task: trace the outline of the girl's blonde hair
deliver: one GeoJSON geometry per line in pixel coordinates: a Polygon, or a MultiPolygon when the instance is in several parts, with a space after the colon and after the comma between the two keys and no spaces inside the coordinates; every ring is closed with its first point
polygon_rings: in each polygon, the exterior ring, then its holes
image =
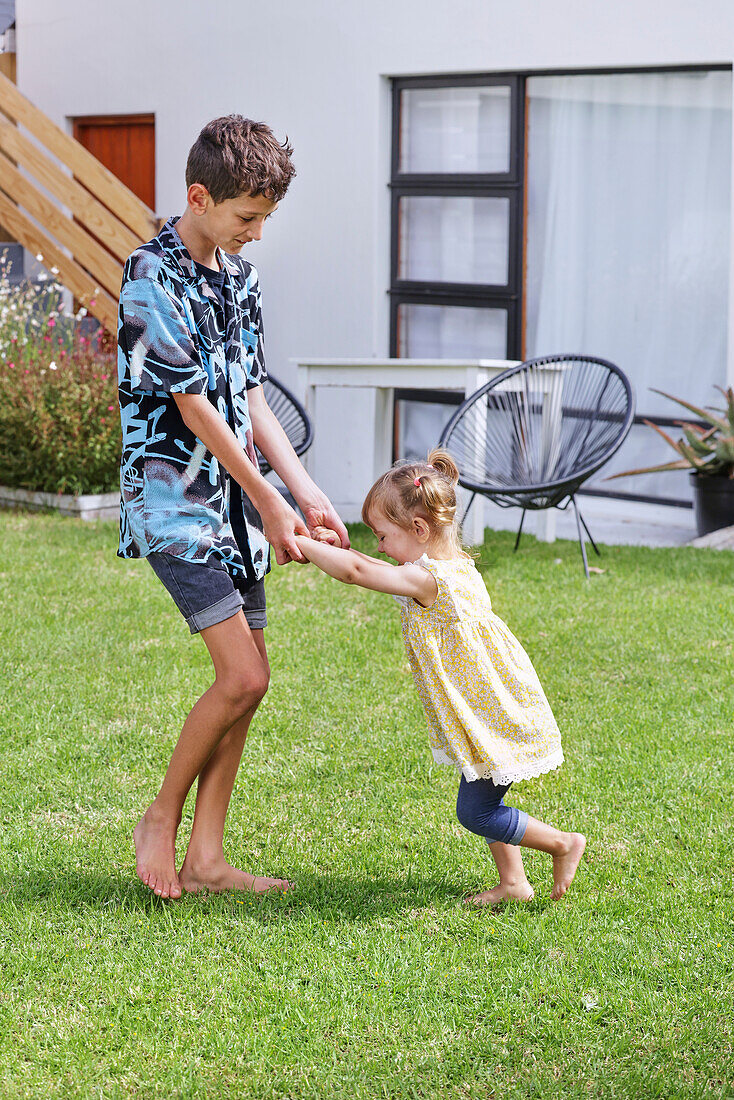
{"type": "Polygon", "coordinates": [[[443,450],[433,449],[429,453],[425,462],[399,462],[378,479],[368,492],[362,507],[362,519],[369,527],[378,512],[391,522],[404,529],[409,529],[414,517],[419,516],[427,522],[434,537],[449,537],[457,551],[462,552],[456,513],[457,505],[455,488],[458,482],[459,470],[451,456],[443,450]]]}

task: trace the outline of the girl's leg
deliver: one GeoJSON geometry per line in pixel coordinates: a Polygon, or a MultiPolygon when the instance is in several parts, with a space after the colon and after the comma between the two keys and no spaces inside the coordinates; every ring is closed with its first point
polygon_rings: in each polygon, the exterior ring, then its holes
{"type": "MultiPolygon", "coordinates": [[[[498,842],[505,846],[522,845],[547,852],[553,856],[554,885],[551,896],[556,901],[566,892],[572,881],[586,845],[583,834],[561,832],[514,808],[505,806],[503,798],[509,787],[497,786],[490,780],[477,780],[470,783],[462,776],[457,803],[457,816],[465,827],[487,839],[494,854],[494,845],[498,842]]],[[[517,863],[504,865],[511,876],[517,868],[517,863]]]]}
{"type": "Polygon", "coordinates": [[[466,901],[478,906],[493,906],[508,898],[523,901],[531,901],[534,896],[534,891],[527,878],[519,847],[499,842],[487,842],[498,870],[500,881],[498,885],[491,889],[469,897],[466,901]]]}
{"type": "Polygon", "coordinates": [[[496,785],[490,780],[477,780],[469,782],[462,775],[457,802],[457,817],[464,827],[486,839],[497,867],[500,879],[498,886],[464,900],[477,905],[495,905],[507,898],[531,901],[534,895],[532,887],[528,881],[516,838],[522,834],[526,816],[516,809],[504,805],[504,796],[509,787],[496,785]]]}
{"type": "Polygon", "coordinates": [[[551,897],[556,900],[563,896],[571,884],[586,846],[586,838],[582,833],[562,832],[529,816],[525,832],[519,843],[524,846],[549,853],[553,859],[553,872],[554,884],[551,897]]]}
{"type": "MultiPolygon", "coordinates": [[[[284,880],[254,875],[229,865],[224,858],[223,843],[225,820],[248,729],[257,708],[253,707],[228,730],[199,775],[194,819],[188,849],[179,875],[181,886],[188,892],[195,892],[205,889],[215,892],[231,889],[244,889],[259,893],[272,889],[286,889],[291,884],[284,880]]],[[[265,667],[269,671],[263,630],[252,630],[252,636],[265,667]]]]}
{"type": "Polygon", "coordinates": [[[201,631],[214,665],[215,681],[196,703],[187,717],[174,750],[159,793],[134,830],[138,876],[157,896],[178,898],[181,894],[181,886],[175,868],[175,840],[184,802],[190,788],[232,726],[254,711],[268,688],[268,668],[256,645],[244,615],[240,610],[237,615],[201,631]]]}

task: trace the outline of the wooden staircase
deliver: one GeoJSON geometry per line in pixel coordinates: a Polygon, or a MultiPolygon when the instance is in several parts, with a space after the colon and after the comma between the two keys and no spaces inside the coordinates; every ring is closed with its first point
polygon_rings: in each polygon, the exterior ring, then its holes
{"type": "Polygon", "coordinates": [[[77,141],[62,130],[28,100],[8,78],[0,74],[0,221],[26,249],[43,258],[44,267],[58,269],[56,277],[113,336],[117,332],[117,303],[124,260],[139,245],[154,237],[160,225],[155,214],[77,141]]]}

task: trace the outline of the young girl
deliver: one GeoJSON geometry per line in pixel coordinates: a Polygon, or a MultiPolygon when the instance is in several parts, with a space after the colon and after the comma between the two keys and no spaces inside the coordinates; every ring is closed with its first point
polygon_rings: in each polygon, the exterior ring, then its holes
{"type": "Polygon", "coordinates": [[[519,845],[550,853],[553,858],[553,899],[559,899],[569,888],[586,845],[583,834],[558,830],[503,802],[511,782],[536,777],[563,763],[558,727],[529,658],[503,622],[493,614],[487,590],[471,559],[461,550],[456,515],[457,467],[448,454],[434,449],[426,462],[394,466],[370,488],[361,515],[378,539],[378,549],[397,562],[397,566],[328,543],[329,531],[320,532],[321,542],[298,536],[301,553],[334,579],[396,596],[401,605],[402,630],[410,665],[427,717],[434,760],[459,767],[461,775],[456,814],[464,827],[487,839],[499,873],[499,885],[467,900],[479,905],[494,905],[506,898],[532,900],[534,893],[525,873],[519,845]]]}

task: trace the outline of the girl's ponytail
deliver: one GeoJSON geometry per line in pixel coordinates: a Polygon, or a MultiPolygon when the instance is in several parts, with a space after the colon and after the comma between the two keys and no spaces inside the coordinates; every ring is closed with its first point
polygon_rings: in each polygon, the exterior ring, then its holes
{"type": "Polygon", "coordinates": [[[430,451],[427,457],[427,464],[432,467],[439,473],[448,480],[450,484],[454,487],[458,484],[459,474],[458,467],[450,455],[445,451],[437,448],[430,451]]]}
{"type": "Polygon", "coordinates": [[[458,552],[462,553],[458,528],[456,488],[460,474],[456,463],[446,451],[436,448],[429,452],[426,462],[401,462],[385,473],[372,487],[368,493],[362,509],[364,523],[372,527],[374,515],[379,512],[390,521],[405,529],[409,529],[414,515],[422,516],[429,524],[434,534],[448,537],[458,552]]]}

